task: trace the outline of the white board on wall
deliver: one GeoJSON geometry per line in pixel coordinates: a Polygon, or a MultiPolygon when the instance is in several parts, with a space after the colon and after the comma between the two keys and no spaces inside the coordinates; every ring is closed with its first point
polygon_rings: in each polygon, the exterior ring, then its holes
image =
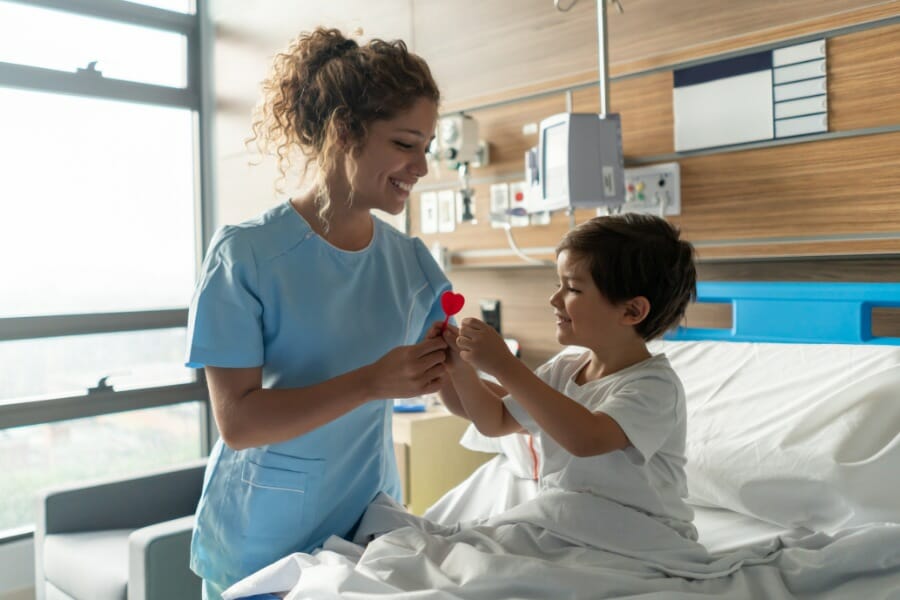
{"type": "Polygon", "coordinates": [[[688,151],[816,133],[827,131],[826,43],[823,39],[744,55],[675,70],[673,79],[674,145],[676,151],[688,151]]]}

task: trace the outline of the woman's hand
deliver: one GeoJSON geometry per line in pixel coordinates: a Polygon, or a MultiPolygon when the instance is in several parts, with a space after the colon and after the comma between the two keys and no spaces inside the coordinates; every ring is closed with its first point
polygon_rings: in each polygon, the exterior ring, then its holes
{"type": "Polygon", "coordinates": [[[424,340],[418,344],[394,348],[368,367],[371,393],[374,398],[407,398],[436,392],[441,388],[446,371],[445,365],[447,344],[441,337],[429,337],[430,329],[424,340]]]}
{"type": "Polygon", "coordinates": [[[461,323],[456,341],[460,357],[468,363],[484,372],[497,377],[505,364],[511,359],[516,360],[503,339],[496,330],[479,319],[471,318],[464,318],[461,323]]]}

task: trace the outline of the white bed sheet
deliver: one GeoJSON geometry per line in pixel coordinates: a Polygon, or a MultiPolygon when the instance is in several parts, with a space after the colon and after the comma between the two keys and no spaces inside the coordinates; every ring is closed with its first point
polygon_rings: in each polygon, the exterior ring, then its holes
{"type": "MultiPolygon", "coordinates": [[[[495,515],[535,497],[537,490],[535,482],[514,475],[515,467],[511,466],[507,457],[501,453],[480,467],[465,481],[447,493],[425,512],[424,517],[437,524],[448,526],[479,520],[495,515]]],[[[785,535],[800,537],[813,533],[804,529],[789,529],[723,508],[713,508],[702,506],[691,506],[695,514],[694,523],[697,529],[700,542],[712,553],[728,552],[756,544],[769,542],[785,535]]]]}
{"type": "Polygon", "coordinates": [[[801,537],[813,533],[803,529],[788,529],[722,508],[712,508],[692,505],[695,514],[694,523],[699,535],[698,541],[706,547],[710,553],[725,553],[758,544],[768,543],[782,536],[801,537]]]}
{"type": "Polygon", "coordinates": [[[285,600],[345,599],[350,600],[545,600],[550,597],[571,600],[614,600],[644,598],[688,599],[845,600],[850,597],[871,600],[896,600],[900,595],[900,524],[886,524],[850,529],[831,536],[819,533],[798,537],[785,537],[731,551],[713,554],[638,511],[590,495],[567,492],[549,492],[474,527],[444,527],[412,515],[383,494],[372,503],[352,543],[334,537],[316,554],[291,554],[230,588],[224,596],[227,600],[268,593],[286,593],[285,600]]]}

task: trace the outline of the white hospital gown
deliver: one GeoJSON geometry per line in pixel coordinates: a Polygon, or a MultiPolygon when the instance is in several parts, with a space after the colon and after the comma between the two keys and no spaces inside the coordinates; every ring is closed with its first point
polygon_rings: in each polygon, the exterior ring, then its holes
{"type": "Polygon", "coordinates": [[[693,512],[683,499],[687,496],[685,465],[686,412],[684,391],[681,382],[664,355],[657,355],[605,377],[579,385],[574,381],[575,376],[591,357],[589,351],[581,354],[560,354],[537,369],[536,374],[550,386],[594,412],[603,412],[615,420],[628,437],[630,444],[626,449],[590,457],[576,457],[563,448],[539,427],[523,407],[510,396],[503,398],[507,408],[520,424],[533,435],[535,448],[539,456],[539,487],[541,491],[557,489],[590,493],[636,509],[664,523],[690,539],[697,539],[696,531],[692,524],[693,512]]]}

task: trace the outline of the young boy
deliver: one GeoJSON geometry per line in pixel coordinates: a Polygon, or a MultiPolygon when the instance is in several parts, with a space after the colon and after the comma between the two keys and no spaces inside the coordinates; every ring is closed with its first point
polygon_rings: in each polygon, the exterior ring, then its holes
{"type": "Polygon", "coordinates": [[[450,347],[447,366],[452,384],[440,392],[450,410],[470,419],[483,434],[495,437],[525,430],[532,434],[539,459],[539,489],[560,489],[592,493],[646,513],[691,539],[696,539],[692,511],[682,500],[687,494],[684,466],[686,414],[683,386],[664,355],[651,355],[645,344],[678,324],[697,292],[693,249],[666,220],[652,216],[627,214],[593,219],[568,232],[557,249],[558,290],[549,298],[556,317],[556,339],[563,345],[584,347],[584,352],[560,354],[533,372],[513,356],[495,330],[478,319],[464,318],[458,329],[449,326],[443,337],[450,347]],[[500,386],[479,379],[476,369],[495,377],[500,386]]]}

